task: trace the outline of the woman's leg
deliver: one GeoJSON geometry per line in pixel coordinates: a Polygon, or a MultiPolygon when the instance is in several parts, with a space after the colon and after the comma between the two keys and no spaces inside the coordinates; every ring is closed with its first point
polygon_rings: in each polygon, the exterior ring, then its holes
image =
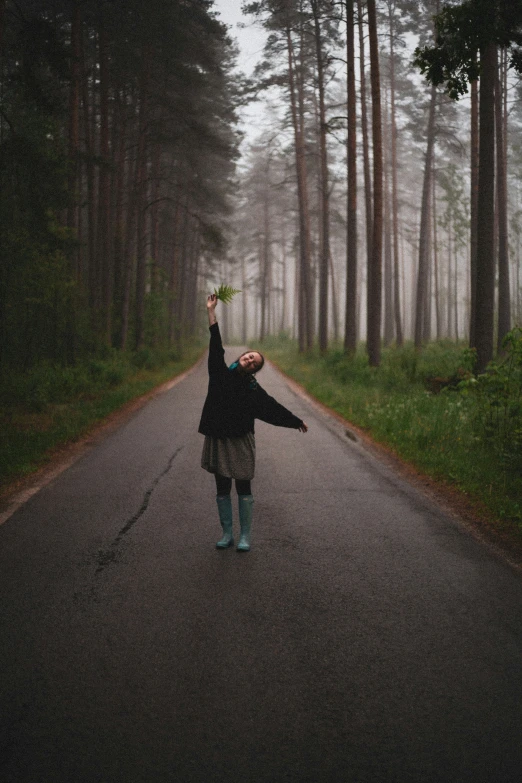
{"type": "Polygon", "coordinates": [[[215,478],[217,491],[217,495],[220,496],[230,495],[232,484],[232,479],[228,477],[223,476],[219,474],[215,474],[215,478]]]}
{"type": "Polygon", "coordinates": [[[235,482],[236,490],[238,495],[251,495],[251,484],[250,480],[242,480],[236,479],[235,482]]]}
{"type": "Polygon", "coordinates": [[[216,548],[221,549],[226,549],[234,544],[233,533],[233,524],[232,505],[230,493],[232,484],[232,479],[216,474],[215,476],[217,491],[216,499],[220,521],[223,531],[223,537],[216,543],[216,548]]]}
{"type": "Polygon", "coordinates": [[[237,549],[237,551],[242,552],[249,551],[251,544],[251,532],[253,505],[253,497],[251,493],[251,485],[250,480],[236,480],[236,489],[238,497],[238,502],[240,525],[241,534],[237,549]]]}

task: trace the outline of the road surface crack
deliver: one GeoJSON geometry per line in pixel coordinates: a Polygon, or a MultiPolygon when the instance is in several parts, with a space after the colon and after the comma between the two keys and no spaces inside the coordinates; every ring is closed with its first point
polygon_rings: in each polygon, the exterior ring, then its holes
{"type": "Polygon", "coordinates": [[[161,480],[170,470],[175,459],[182,449],[180,446],[172,455],[163,471],[159,474],[145,493],[140,507],[136,513],[125,523],[112,542],[108,549],[99,551],[98,562],[96,573],[100,573],[109,563],[115,562],[118,548],[121,542],[146,511],[153,493],[156,487],[161,480]]]}

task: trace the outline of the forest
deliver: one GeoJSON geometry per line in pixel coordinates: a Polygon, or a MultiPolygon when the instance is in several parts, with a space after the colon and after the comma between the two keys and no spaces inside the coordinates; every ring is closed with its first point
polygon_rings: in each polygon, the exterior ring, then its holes
{"type": "Polygon", "coordinates": [[[223,283],[242,291],[220,314],[222,332],[228,342],[266,344],[275,338],[294,343],[298,355],[337,356],[378,370],[387,351],[413,351],[414,363],[438,344],[460,351],[454,369],[431,368],[431,382],[469,384],[494,377],[499,398],[508,399],[505,431],[519,433],[510,453],[522,458],[522,285],[522,143],[522,0],[258,0],[242,4],[245,23],[265,30],[267,42],[251,75],[238,69],[238,47],[211,0],[126,0],[0,0],[0,402],[11,406],[15,396],[36,408],[50,402],[34,389],[50,373],[75,392],[108,361],[117,384],[123,360],[139,367],[177,360],[205,340],[204,293],[223,283]],[[240,119],[245,106],[256,120],[246,130],[240,119]],[[499,382],[508,360],[509,380],[499,382]],[[30,393],[21,379],[33,377],[30,393]]]}

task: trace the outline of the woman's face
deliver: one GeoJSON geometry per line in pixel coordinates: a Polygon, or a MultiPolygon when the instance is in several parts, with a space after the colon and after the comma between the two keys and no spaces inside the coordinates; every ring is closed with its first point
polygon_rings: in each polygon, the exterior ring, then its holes
{"type": "Polygon", "coordinates": [[[240,368],[243,372],[250,373],[254,373],[259,370],[262,365],[262,361],[261,357],[259,353],[255,351],[249,351],[240,356],[239,360],[239,364],[240,368]]]}

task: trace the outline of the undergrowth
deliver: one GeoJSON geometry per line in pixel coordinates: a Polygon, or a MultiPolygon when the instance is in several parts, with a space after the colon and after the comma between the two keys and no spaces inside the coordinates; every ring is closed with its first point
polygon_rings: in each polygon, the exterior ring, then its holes
{"type": "Polygon", "coordinates": [[[316,398],[371,435],[375,440],[391,447],[400,457],[431,477],[457,487],[471,498],[481,501],[494,515],[522,531],[522,330],[516,329],[506,338],[503,355],[484,374],[477,377],[473,374],[474,352],[449,342],[431,343],[418,353],[412,345],[384,348],[380,368],[371,368],[362,348],[353,358],[345,356],[341,346],[334,346],[322,357],[316,349],[300,355],[295,342],[285,337],[265,340],[259,348],[289,375],[299,382],[316,398]]]}
{"type": "Polygon", "coordinates": [[[86,434],[92,426],[128,402],[144,394],[193,365],[204,349],[200,344],[185,346],[183,353],[171,350],[154,350],[146,348],[134,353],[109,352],[102,358],[92,358],[71,367],[54,366],[50,363],[42,364],[25,373],[9,373],[0,379],[0,491],[16,478],[32,472],[49,460],[57,447],[76,440],[86,434]]]}

